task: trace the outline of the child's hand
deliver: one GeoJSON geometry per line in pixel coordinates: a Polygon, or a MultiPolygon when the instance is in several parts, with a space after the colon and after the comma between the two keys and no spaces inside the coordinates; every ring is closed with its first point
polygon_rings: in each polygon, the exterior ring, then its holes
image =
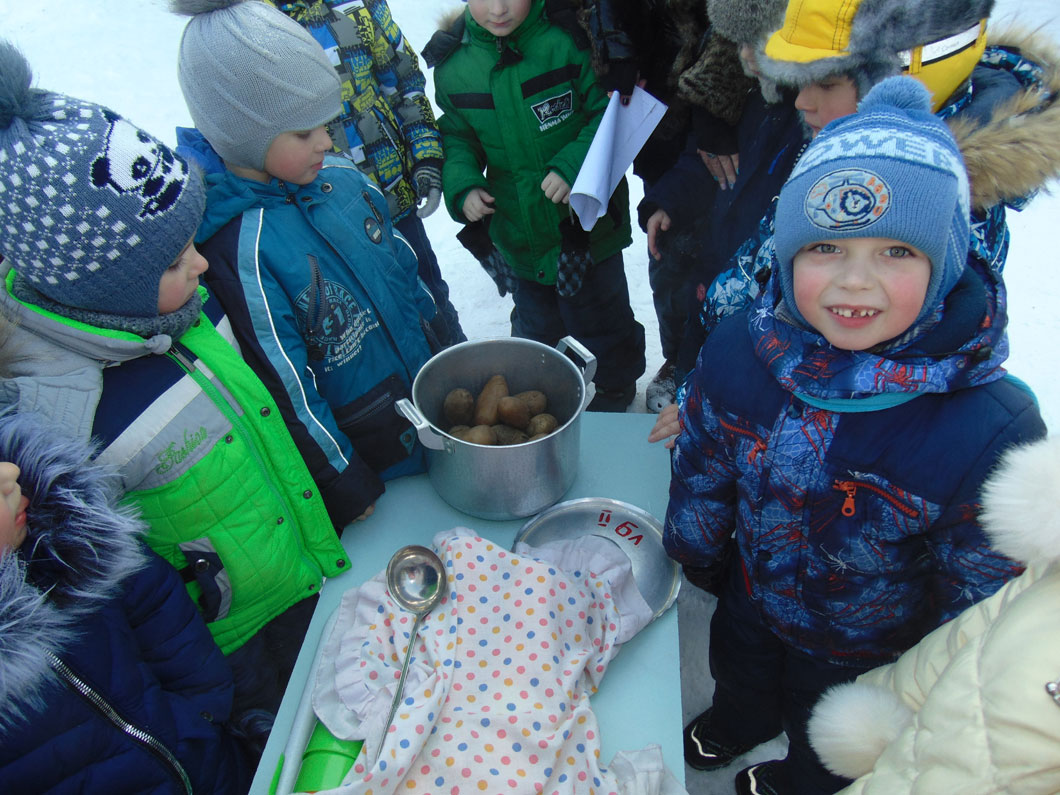
{"type": "Polygon", "coordinates": [[[668,440],[664,446],[668,449],[674,449],[676,435],[680,433],[679,410],[676,403],[666,406],[659,414],[657,420],[649,435],[648,440],[651,444],[666,438],[668,440]]]}
{"type": "Polygon", "coordinates": [[[494,198],[488,192],[481,188],[473,188],[466,197],[462,207],[462,212],[469,222],[477,222],[487,215],[494,213],[494,198]]]}
{"type": "Polygon", "coordinates": [[[565,203],[569,203],[570,187],[566,181],[554,171],[550,171],[541,184],[541,188],[545,194],[554,204],[565,203]]]}
{"type": "Polygon", "coordinates": [[[657,261],[661,259],[661,253],[659,249],[659,236],[661,233],[669,230],[671,226],[671,219],[664,209],[660,208],[653,213],[646,222],[646,228],[648,248],[651,254],[657,261]]]}

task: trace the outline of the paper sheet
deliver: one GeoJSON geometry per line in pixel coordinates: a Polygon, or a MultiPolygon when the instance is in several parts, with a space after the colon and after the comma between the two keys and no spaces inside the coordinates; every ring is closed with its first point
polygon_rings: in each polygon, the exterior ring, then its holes
{"type": "Polygon", "coordinates": [[[618,91],[614,92],[571,191],[570,204],[585,231],[590,231],[598,219],[606,213],[609,200],[634,158],[658,124],[668,107],[638,86],[634,88],[629,106],[621,105],[618,91]]]}

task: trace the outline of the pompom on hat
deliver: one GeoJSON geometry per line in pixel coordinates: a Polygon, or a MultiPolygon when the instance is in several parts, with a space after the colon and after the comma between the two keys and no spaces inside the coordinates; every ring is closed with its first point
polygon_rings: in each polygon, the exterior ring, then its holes
{"type": "Polygon", "coordinates": [[[915,247],[930,259],[932,268],[924,304],[914,326],[930,316],[960,279],[966,263],[970,232],[969,183],[963,160],[948,127],[930,112],[930,95],[918,81],[907,77],[891,77],[875,86],[860,104],[857,112],[829,123],[810,144],[782,189],[777,204],[774,243],[780,284],[786,307],[799,321],[809,326],[796,308],[793,284],[793,259],[802,247],[820,241],[850,238],[891,238],[915,247]]]}
{"type": "Polygon", "coordinates": [[[178,79],[191,116],[197,128],[226,163],[263,171],[267,150],[276,137],[286,132],[312,130],[338,117],[342,107],[340,79],[322,46],[297,23],[263,0],[169,0],[172,13],[191,17],[183,34],[178,53],[178,79]]]}
{"type": "Polygon", "coordinates": [[[192,237],[201,221],[205,202],[203,180],[165,145],[106,107],[32,87],[32,69],[15,45],[0,39],[0,253],[33,288],[51,300],[67,307],[132,317],[157,317],[160,279],[192,237]]]}

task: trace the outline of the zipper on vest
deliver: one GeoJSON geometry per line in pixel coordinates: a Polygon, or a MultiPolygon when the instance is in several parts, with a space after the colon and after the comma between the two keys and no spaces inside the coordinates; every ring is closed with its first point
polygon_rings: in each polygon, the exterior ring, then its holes
{"type": "Polygon", "coordinates": [[[50,666],[68,687],[72,690],[105,719],[158,759],[188,795],[193,795],[193,789],[189,777],[177,759],[164,744],[152,735],[125,719],[97,692],[81,679],[61,660],[50,652],[46,652],[46,657],[50,666]]]}

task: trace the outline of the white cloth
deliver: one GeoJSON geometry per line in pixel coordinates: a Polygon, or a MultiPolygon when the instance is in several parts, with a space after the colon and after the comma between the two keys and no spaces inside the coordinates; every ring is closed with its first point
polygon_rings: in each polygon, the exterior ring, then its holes
{"type": "Polygon", "coordinates": [[[616,758],[616,770],[601,768],[599,729],[589,703],[619,645],[619,638],[630,638],[651,620],[651,611],[634,588],[626,554],[606,539],[593,537],[585,544],[552,545],[542,553],[556,563],[507,550],[461,527],[436,535],[433,543],[448,571],[446,597],[421,624],[399,708],[382,744],[379,739],[390,708],[413,619],[389,599],[383,572],[343,597],[335,627],[326,643],[313,703],[318,717],[337,738],[366,740],[363,752],[336,793],[372,795],[418,792],[572,795],[592,792],[619,795],[672,795],[683,791],[665,769],[658,747],[616,758]],[[610,580],[577,566],[599,566],[610,580]]]}

